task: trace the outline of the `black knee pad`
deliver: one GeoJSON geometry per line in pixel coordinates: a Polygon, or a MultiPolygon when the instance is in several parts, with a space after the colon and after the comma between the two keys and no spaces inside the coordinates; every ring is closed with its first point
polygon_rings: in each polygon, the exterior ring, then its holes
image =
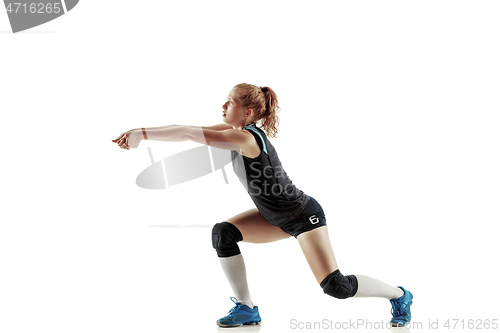
{"type": "Polygon", "coordinates": [[[358,285],[357,278],[353,275],[343,276],[338,269],[337,269],[326,277],[320,284],[323,289],[325,293],[336,298],[343,299],[351,297],[355,295],[357,291],[358,285]]]}
{"type": "Polygon", "coordinates": [[[222,222],[214,225],[212,232],[212,244],[217,253],[218,257],[228,257],[240,254],[240,250],[236,242],[242,241],[243,237],[241,233],[237,227],[232,224],[228,222],[222,222]]]}

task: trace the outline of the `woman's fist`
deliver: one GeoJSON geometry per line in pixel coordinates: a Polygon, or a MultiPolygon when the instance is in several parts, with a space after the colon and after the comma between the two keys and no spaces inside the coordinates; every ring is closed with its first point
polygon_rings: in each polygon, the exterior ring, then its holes
{"type": "Polygon", "coordinates": [[[121,148],[125,149],[136,148],[139,146],[140,142],[143,138],[143,135],[141,131],[137,129],[133,129],[128,131],[121,134],[117,139],[111,141],[117,143],[121,148]]]}

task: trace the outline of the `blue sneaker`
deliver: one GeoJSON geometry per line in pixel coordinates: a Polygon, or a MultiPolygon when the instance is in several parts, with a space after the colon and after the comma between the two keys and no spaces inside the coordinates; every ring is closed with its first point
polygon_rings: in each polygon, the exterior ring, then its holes
{"type": "Polygon", "coordinates": [[[229,311],[227,316],[224,317],[217,320],[217,325],[221,327],[238,327],[244,325],[256,325],[260,324],[261,320],[258,310],[258,307],[255,305],[253,309],[246,305],[239,303],[235,297],[231,297],[231,299],[236,305],[229,311]]]}
{"type": "Polygon", "coordinates": [[[399,298],[390,300],[392,307],[391,313],[393,316],[392,320],[390,321],[393,327],[401,327],[410,322],[411,318],[410,306],[413,302],[413,295],[402,287],[397,286],[404,291],[404,295],[399,298]]]}

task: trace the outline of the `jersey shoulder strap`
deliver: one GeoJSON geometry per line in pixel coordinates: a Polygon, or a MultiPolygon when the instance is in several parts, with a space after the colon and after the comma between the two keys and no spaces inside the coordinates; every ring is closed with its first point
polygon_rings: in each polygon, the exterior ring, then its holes
{"type": "Polygon", "coordinates": [[[244,127],[242,128],[248,130],[253,133],[257,134],[258,136],[261,140],[263,148],[263,150],[268,156],[267,146],[263,136],[262,135],[256,127],[255,124],[251,124],[244,127]]]}

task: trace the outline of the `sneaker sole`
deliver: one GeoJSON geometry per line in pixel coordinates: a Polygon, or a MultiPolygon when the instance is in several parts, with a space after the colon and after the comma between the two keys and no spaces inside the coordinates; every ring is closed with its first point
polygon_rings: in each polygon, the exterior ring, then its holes
{"type": "Polygon", "coordinates": [[[232,326],[220,323],[218,320],[217,322],[216,322],[219,327],[228,328],[236,327],[240,327],[244,325],[260,325],[261,321],[257,322],[253,322],[241,324],[236,324],[232,326]]]}

